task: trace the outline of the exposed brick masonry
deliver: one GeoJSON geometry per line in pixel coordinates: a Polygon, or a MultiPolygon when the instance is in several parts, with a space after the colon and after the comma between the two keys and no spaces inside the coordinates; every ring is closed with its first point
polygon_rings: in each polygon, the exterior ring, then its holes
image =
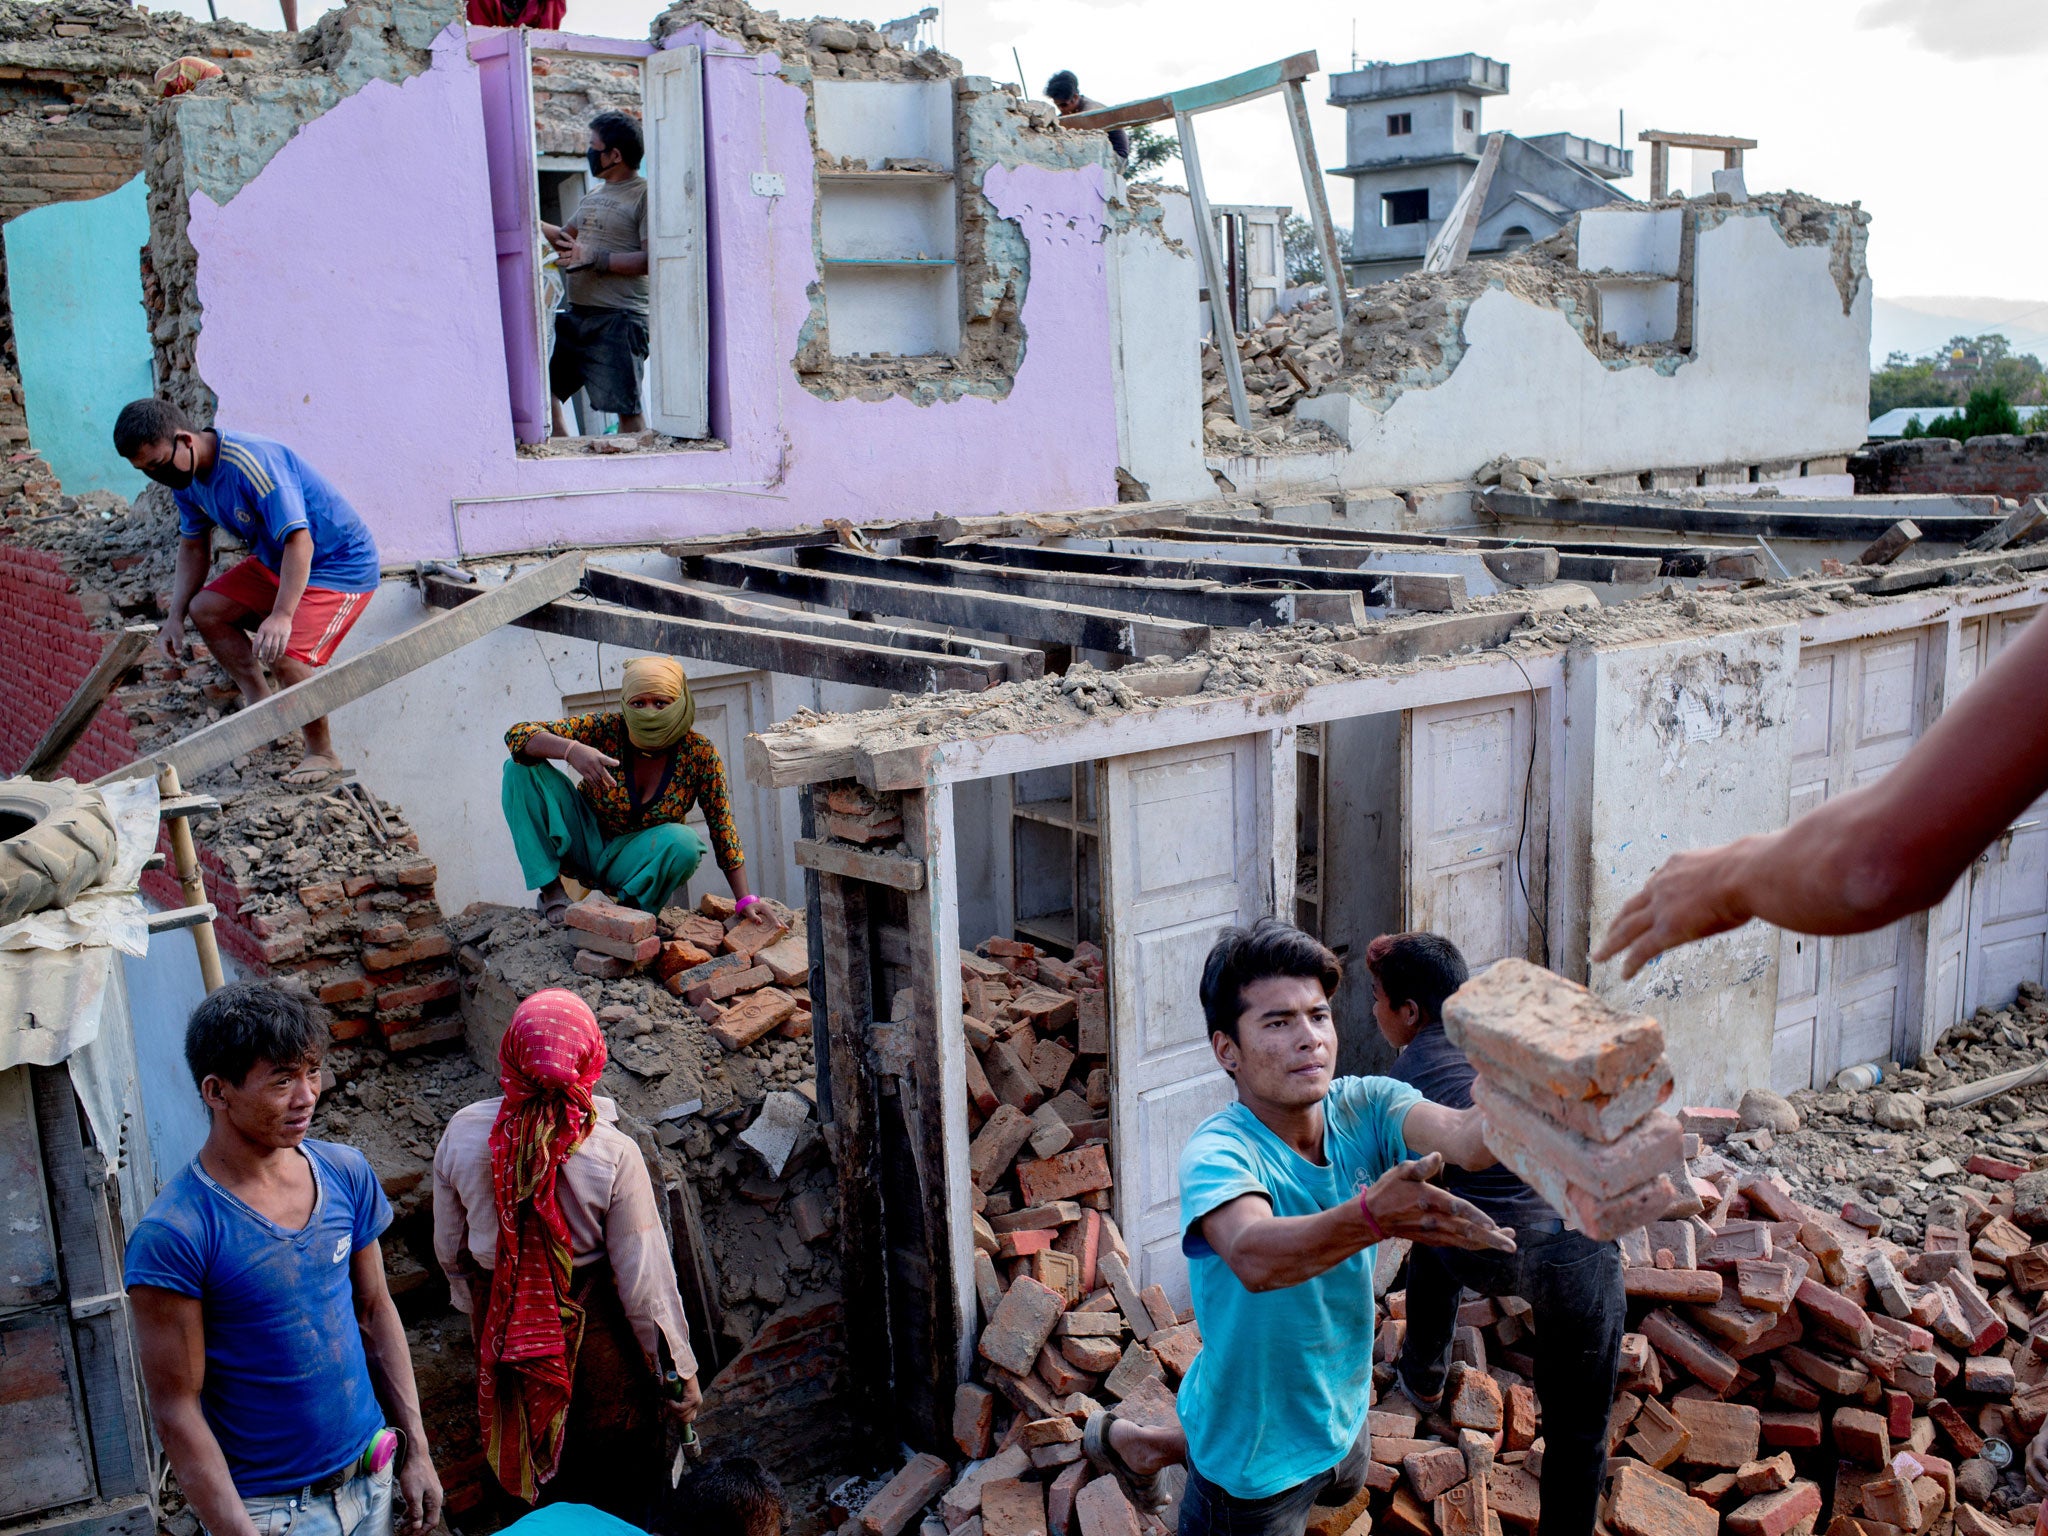
{"type": "Polygon", "coordinates": [[[1867,449],[1847,461],[1859,494],[1960,494],[1995,495],[2022,501],[2048,490],[2048,432],[2023,435],[1994,435],[1975,438],[1964,444],[1946,439],[1902,440],[1867,449]]]}

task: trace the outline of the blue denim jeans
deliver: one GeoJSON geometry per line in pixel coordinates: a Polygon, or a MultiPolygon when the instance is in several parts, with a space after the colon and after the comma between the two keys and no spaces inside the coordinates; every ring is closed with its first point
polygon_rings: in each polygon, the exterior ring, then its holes
{"type": "Polygon", "coordinates": [[[258,1536],[391,1536],[396,1463],[379,1473],[356,1477],[330,1493],[316,1495],[304,1490],[290,1494],[245,1498],[243,1502],[258,1536]]]}
{"type": "Polygon", "coordinates": [[[1350,1452],[1335,1466],[1281,1492],[1258,1499],[1241,1499],[1203,1478],[1190,1463],[1180,1507],[1177,1536],[1303,1536],[1312,1507],[1340,1507],[1350,1502],[1363,1489],[1369,1464],[1370,1424],[1360,1432],[1350,1452]]]}

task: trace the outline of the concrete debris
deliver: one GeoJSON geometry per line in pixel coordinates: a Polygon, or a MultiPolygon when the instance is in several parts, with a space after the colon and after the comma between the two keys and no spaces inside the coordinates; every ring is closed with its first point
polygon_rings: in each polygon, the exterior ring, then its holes
{"type": "Polygon", "coordinates": [[[654,18],[649,39],[657,44],[673,33],[693,23],[703,23],[758,52],[775,51],[786,65],[806,65],[817,78],[904,80],[957,78],[961,72],[958,61],[936,49],[910,50],[891,44],[874,23],[826,18],[782,20],[776,12],[758,10],[740,0],[678,0],[654,18]]]}
{"type": "Polygon", "coordinates": [[[801,1140],[810,1131],[811,1105],[808,1099],[791,1092],[778,1090],[768,1094],[758,1117],[737,1139],[758,1153],[772,1178],[779,1178],[801,1140]]]}

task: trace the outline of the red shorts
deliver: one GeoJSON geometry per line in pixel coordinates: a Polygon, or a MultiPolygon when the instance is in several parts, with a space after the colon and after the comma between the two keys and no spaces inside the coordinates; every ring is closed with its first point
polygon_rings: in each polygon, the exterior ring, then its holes
{"type": "MultiPolygon", "coordinates": [[[[309,666],[325,666],[374,593],[345,593],[308,585],[295,611],[286,655],[309,666]]],[[[249,610],[260,619],[272,611],[280,585],[278,577],[253,556],[247,557],[213,580],[205,588],[249,610]]]]}

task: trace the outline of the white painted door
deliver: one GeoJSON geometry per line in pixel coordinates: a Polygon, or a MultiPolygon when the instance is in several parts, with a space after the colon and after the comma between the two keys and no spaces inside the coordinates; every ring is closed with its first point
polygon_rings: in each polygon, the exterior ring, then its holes
{"type": "MultiPolygon", "coordinates": [[[[1779,1006],[1773,1052],[1773,1084],[1782,1090],[1822,1085],[1844,1066],[1892,1057],[1918,1007],[1925,920],[1911,917],[1868,934],[1827,939],[1781,934],[1779,1006]]],[[[1793,769],[1787,819],[1849,790],[1872,782],[1905,755],[1920,732],[1925,710],[1930,630],[1804,651],[1797,680],[1793,769]]]]}
{"type": "Polygon", "coordinates": [[[649,221],[650,333],[648,421],[655,430],[681,439],[708,436],[708,274],[704,196],[704,123],[700,48],[693,45],[660,50],[647,61],[649,221]]]}
{"type": "MultiPolygon", "coordinates": [[[[2048,981],[2048,794],[2036,800],[1978,860],[1972,870],[1962,1015],[1984,1006],[2003,1007],[2011,1002],[2021,980],[2048,981]]],[[[2017,635],[2032,614],[1994,615],[1983,622],[1982,666],[1988,666],[2017,635]]]]}
{"type": "MultiPolygon", "coordinates": [[[[1962,1017],[1966,946],[1975,866],[1965,872],[1929,914],[1928,955],[1926,970],[1927,1005],[1922,1014],[1921,1041],[1922,1050],[1931,1049],[1936,1041],[1962,1017]]],[[[1944,707],[1951,707],[1981,671],[1984,621],[1969,620],[1959,624],[1950,658],[1944,707]]]]}
{"type": "MultiPolygon", "coordinates": [[[[744,740],[766,717],[766,676],[759,673],[692,682],[692,690],[697,706],[693,729],[711,741],[724,765],[729,800],[755,893],[786,900],[788,894],[776,888],[781,863],[775,855],[782,842],[778,799],[774,791],[753,786],[744,771],[744,740]]],[[[725,893],[724,874],[708,856],[688,884],[693,901],[708,891],[725,893]]],[[[708,837],[702,808],[693,808],[685,823],[708,837]]]]}
{"type": "Polygon", "coordinates": [[[1542,817],[1547,795],[1530,781],[1535,730],[1535,705],[1528,695],[1518,695],[1411,711],[1403,760],[1403,855],[1409,929],[1441,933],[1457,945],[1474,969],[1500,958],[1530,954],[1530,906],[1540,904],[1541,876],[1532,864],[1540,861],[1545,842],[1542,817]]]}
{"type": "Polygon", "coordinates": [[[1177,1158],[1197,1124],[1234,1098],[1229,1078],[1214,1062],[1198,994],[1202,965],[1219,931],[1272,912],[1271,812],[1262,789],[1271,737],[1258,736],[1112,759],[1105,766],[1105,815],[1108,856],[1106,907],[1110,966],[1116,1217],[1132,1251],[1140,1285],[1160,1283],[1178,1307],[1188,1303],[1187,1269],[1180,1245],[1177,1158]]]}

